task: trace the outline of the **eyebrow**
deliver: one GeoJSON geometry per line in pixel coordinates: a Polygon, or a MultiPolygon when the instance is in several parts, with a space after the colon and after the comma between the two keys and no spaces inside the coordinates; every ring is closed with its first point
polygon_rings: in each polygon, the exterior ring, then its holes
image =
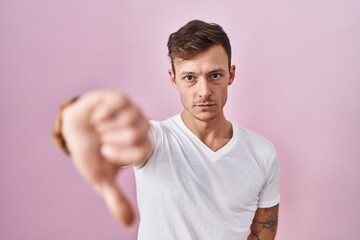
{"type": "MultiPolygon", "coordinates": [[[[191,75],[196,75],[196,73],[194,72],[188,71],[185,71],[181,72],[180,76],[191,75]]],[[[217,72],[226,72],[226,70],[224,70],[224,69],[220,67],[220,68],[215,69],[210,71],[210,72],[207,73],[210,74],[217,72]]]]}
{"type": "Polygon", "coordinates": [[[189,75],[194,75],[197,73],[193,72],[184,71],[183,72],[182,71],[180,75],[182,76],[189,75]]]}
{"type": "Polygon", "coordinates": [[[226,72],[226,70],[224,70],[224,69],[220,67],[221,68],[218,68],[209,72],[209,74],[217,72],[226,72]]]}

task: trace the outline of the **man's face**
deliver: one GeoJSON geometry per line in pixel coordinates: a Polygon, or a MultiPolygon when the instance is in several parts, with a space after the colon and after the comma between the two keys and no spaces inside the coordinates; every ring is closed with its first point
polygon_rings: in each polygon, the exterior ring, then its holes
{"type": "Polygon", "coordinates": [[[185,60],[175,58],[174,60],[175,76],[172,70],[169,70],[170,77],[173,85],[179,90],[182,103],[184,107],[184,114],[188,117],[192,117],[201,121],[209,121],[223,115],[223,108],[227,100],[227,90],[229,85],[233,82],[235,74],[235,65],[231,66],[230,71],[228,65],[228,58],[224,49],[221,45],[214,45],[206,51],[197,55],[193,58],[185,60]]]}

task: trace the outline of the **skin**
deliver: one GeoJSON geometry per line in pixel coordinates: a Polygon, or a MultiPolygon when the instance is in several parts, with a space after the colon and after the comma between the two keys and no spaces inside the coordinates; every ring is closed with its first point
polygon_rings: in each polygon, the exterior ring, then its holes
{"type": "Polygon", "coordinates": [[[232,84],[235,76],[235,66],[228,67],[228,59],[224,47],[217,45],[200,54],[189,60],[174,59],[174,64],[176,75],[170,68],[169,73],[172,85],[179,90],[180,96],[184,109],[181,115],[182,119],[187,127],[201,140],[210,148],[214,151],[218,150],[226,144],[232,138],[232,130],[231,125],[226,119],[223,112],[223,108],[227,100],[227,92],[228,86],[232,84]]]}
{"type": "Polygon", "coordinates": [[[253,240],[251,239],[258,240],[271,240],[275,239],[276,234],[277,230],[278,222],[279,204],[269,208],[258,208],[256,212],[254,217],[253,222],[250,228],[251,229],[251,233],[248,238],[248,240],[253,240]]]}
{"type": "MultiPolygon", "coordinates": [[[[144,165],[153,148],[148,137],[149,125],[148,120],[131,100],[120,92],[107,90],[86,93],[74,103],[65,109],[63,113],[63,134],[70,152],[74,165],[83,177],[105,201],[112,215],[122,224],[129,225],[134,221],[134,215],[131,205],[120,189],[115,180],[123,166],[138,165],[144,165]]],[[[227,100],[228,87],[233,83],[235,76],[235,66],[228,67],[228,59],[225,51],[222,46],[216,45],[190,59],[185,60],[174,58],[175,73],[170,69],[169,74],[172,85],[178,90],[184,108],[181,117],[186,126],[213,151],[219,150],[231,139],[233,132],[230,122],[226,120],[223,110],[227,100]]],[[[278,211],[278,206],[270,208],[257,208],[248,240],[254,239],[271,240],[275,238],[277,225],[278,211]]]]}
{"type": "Polygon", "coordinates": [[[105,201],[111,214],[122,224],[129,225],[134,222],[134,214],[131,205],[116,183],[116,177],[123,166],[136,165],[142,165],[147,158],[152,148],[147,136],[149,125],[147,118],[143,116],[139,108],[132,103],[126,96],[116,91],[103,91],[88,92],[81,96],[76,102],[65,109],[62,115],[63,122],[62,131],[68,147],[73,163],[78,171],[82,176],[105,201]]]}

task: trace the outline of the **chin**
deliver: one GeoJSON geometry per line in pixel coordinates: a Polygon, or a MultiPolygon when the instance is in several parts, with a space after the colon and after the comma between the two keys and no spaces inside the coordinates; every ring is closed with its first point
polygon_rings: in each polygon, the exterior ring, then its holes
{"type": "Polygon", "coordinates": [[[193,115],[197,120],[205,122],[211,121],[215,119],[218,115],[218,114],[206,112],[201,112],[203,113],[193,114],[193,115]]]}

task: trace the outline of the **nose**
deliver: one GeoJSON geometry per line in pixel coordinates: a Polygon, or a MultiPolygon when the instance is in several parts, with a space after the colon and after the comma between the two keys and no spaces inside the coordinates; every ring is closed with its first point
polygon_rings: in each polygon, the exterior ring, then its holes
{"type": "Polygon", "coordinates": [[[198,82],[198,95],[200,98],[205,100],[206,99],[211,95],[211,90],[209,84],[209,82],[205,79],[200,79],[198,82]]]}

